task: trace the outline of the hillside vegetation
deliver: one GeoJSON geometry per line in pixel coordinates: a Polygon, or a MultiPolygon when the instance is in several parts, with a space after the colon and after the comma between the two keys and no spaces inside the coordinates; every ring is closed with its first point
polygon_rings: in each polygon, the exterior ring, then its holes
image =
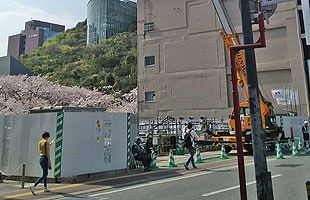
{"type": "Polygon", "coordinates": [[[77,24],[75,28],[70,29],[63,33],[61,33],[46,41],[43,46],[34,51],[28,55],[23,55],[20,60],[26,66],[36,73],[42,75],[45,79],[59,83],[63,85],[84,87],[90,89],[104,90],[108,86],[113,86],[110,92],[118,92],[122,94],[126,93],[136,87],[137,83],[137,69],[136,65],[137,61],[137,39],[135,31],[130,31],[118,34],[106,40],[102,40],[100,44],[96,46],[86,47],[87,30],[86,21],[77,24]]]}

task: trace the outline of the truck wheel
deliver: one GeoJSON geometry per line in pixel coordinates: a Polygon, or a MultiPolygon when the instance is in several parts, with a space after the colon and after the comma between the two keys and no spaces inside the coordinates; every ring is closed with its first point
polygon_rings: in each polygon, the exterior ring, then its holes
{"type": "Polygon", "coordinates": [[[251,155],[253,155],[253,149],[251,144],[246,144],[245,146],[244,144],[244,149],[251,155]]]}
{"type": "Polygon", "coordinates": [[[232,150],[232,147],[227,145],[225,145],[224,148],[225,148],[225,152],[228,153],[232,150]]]}

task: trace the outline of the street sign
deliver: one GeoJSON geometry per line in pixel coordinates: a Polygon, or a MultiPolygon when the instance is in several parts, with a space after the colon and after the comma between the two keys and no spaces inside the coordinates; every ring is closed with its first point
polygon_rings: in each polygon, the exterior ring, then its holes
{"type": "MultiPolygon", "coordinates": [[[[264,15],[266,21],[269,23],[268,19],[273,15],[277,7],[277,5],[276,3],[272,3],[270,2],[276,1],[280,1],[282,0],[264,0],[265,2],[265,6],[262,2],[262,11],[264,15]],[[268,1],[268,3],[266,2],[268,1]]],[[[251,20],[252,24],[257,24],[258,22],[258,1],[254,0],[250,0],[250,6],[251,20]]],[[[241,0],[239,0],[239,10],[241,3],[240,5],[241,0]]],[[[289,0],[283,0],[286,1],[291,1],[289,0]]]]}

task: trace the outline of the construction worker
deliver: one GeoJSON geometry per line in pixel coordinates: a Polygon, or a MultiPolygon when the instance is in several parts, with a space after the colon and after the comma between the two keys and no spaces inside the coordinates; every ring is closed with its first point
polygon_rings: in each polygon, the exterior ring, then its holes
{"type": "Polygon", "coordinates": [[[304,142],[305,147],[308,141],[309,143],[309,128],[308,121],[305,120],[304,123],[303,127],[302,125],[302,130],[304,142]]]}
{"type": "Polygon", "coordinates": [[[35,182],[33,186],[30,187],[30,190],[34,196],[35,194],[35,187],[40,183],[43,181],[44,183],[44,192],[49,192],[51,191],[47,189],[47,182],[48,170],[52,169],[50,159],[50,147],[49,149],[50,144],[47,140],[51,137],[50,136],[49,132],[45,131],[42,135],[42,139],[38,142],[38,147],[40,154],[40,158],[39,162],[42,169],[43,173],[42,177],[41,177],[35,182]]]}

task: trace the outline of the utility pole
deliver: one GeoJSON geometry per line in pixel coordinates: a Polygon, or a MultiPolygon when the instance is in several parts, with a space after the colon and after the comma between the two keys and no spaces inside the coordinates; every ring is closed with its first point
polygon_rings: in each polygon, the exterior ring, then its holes
{"type": "MultiPolygon", "coordinates": [[[[249,100],[251,123],[254,161],[255,167],[256,182],[257,192],[257,200],[273,200],[273,195],[271,175],[267,168],[267,164],[265,152],[265,148],[264,133],[262,127],[261,114],[259,98],[259,94],[257,74],[256,64],[255,57],[254,49],[253,48],[249,49],[245,49],[245,53],[247,74],[248,86],[249,100]]],[[[241,0],[241,7],[242,27],[244,40],[244,44],[253,44],[253,36],[251,19],[250,6],[249,0],[241,0]]]]}

